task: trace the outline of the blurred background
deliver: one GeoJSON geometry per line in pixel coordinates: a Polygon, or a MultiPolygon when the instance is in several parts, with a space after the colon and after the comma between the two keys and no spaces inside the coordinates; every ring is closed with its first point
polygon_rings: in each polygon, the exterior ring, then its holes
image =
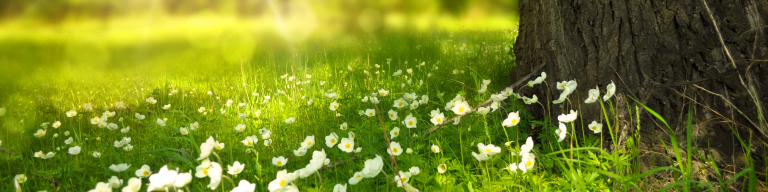
{"type": "Polygon", "coordinates": [[[472,40],[484,44],[490,31],[504,31],[499,38],[505,38],[512,44],[514,36],[510,35],[517,27],[517,0],[376,0],[372,1],[354,0],[2,0],[0,4],[0,82],[1,87],[17,86],[16,81],[71,81],[76,82],[111,75],[127,76],[178,73],[190,74],[232,69],[238,71],[242,62],[251,66],[268,65],[281,66],[322,62],[347,62],[362,54],[360,50],[379,50],[379,58],[426,59],[424,55],[415,55],[410,49],[425,47],[434,48],[436,52],[447,52],[438,46],[427,46],[424,42],[439,44],[449,38],[456,38],[451,43],[465,46],[472,40]],[[324,57],[324,61],[319,61],[320,56],[307,56],[311,53],[324,57]],[[466,35],[483,32],[486,36],[466,35]]]}

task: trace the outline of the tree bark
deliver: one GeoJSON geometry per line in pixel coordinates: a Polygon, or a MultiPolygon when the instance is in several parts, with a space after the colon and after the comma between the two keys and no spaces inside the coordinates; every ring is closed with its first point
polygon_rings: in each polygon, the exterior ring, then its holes
{"type": "MultiPolygon", "coordinates": [[[[612,101],[619,113],[608,118],[619,117],[618,123],[611,119],[615,133],[625,138],[634,133],[637,126],[634,101],[615,97],[631,96],[659,113],[675,131],[670,134],[662,123],[641,110],[640,133],[642,140],[635,142],[650,153],[667,154],[661,147],[660,137],[669,145],[669,134],[677,135],[683,148],[685,143],[685,117],[690,102],[694,101],[694,142],[698,148],[718,152],[720,162],[742,169],[744,165],[729,158],[743,153],[743,149],[733,135],[729,127],[734,125],[742,138],[747,138],[753,131],[753,137],[765,144],[768,128],[758,120],[768,117],[768,42],[768,0],[631,0],[609,1],[587,0],[521,0],[519,33],[514,50],[518,66],[510,76],[510,83],[516,78],[514,74],[526,74],[541,63],[546,63],[547,83],[520,91],[525,96],[537,95],[541,102],[550,102],[553,116],[564,113],[564,109],[576,108],[585,125],[594,120],[605,123],[599,104],[584,104],[588,90],[597,87],[604,93],[608,84],[614,81],[618,92],[612,101]],[[569,98],[571,103],[564,105],[551,104],[559,95],[560,91],[555,89],[556,81],[575,80],[579,83],[576,90],[569,98]]],[[[650,168],[663,165],[670,158],[641,154],[640,161],[650,168]]],[[[529,107],[528,111],[540,118],[546,113],[545,109],[529,107]]],[[[766,162],[764,155],[754,155],[755,162],[766,162]]],[[[608,149],[623,148],[623,144],[618,146],[603,146],[608,149]]]]}

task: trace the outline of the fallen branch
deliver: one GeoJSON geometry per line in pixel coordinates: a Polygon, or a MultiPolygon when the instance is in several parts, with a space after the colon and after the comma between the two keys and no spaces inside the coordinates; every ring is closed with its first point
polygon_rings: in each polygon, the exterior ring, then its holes
{"type": "MultiPolygon", "coordinates": [[[[427,136],[434,132],[438,129],[456,120],[456,119],[464,117],[477,111],[478,108],[487,106],[491,104],[493,99],[489,99],[475,107],[468,113],[454,117],[448,120],[443,122],[442,124],[436,125],[425,133],[423,136],[427,136]]],[[[528,74],[520,78],[514,83],[506,87],[508,88],[512,88],[517,87],[524,82],[525,82],[532,77],[538,74],[538,72],[547,64],[543,63],[534,69],[528,74]]]]}

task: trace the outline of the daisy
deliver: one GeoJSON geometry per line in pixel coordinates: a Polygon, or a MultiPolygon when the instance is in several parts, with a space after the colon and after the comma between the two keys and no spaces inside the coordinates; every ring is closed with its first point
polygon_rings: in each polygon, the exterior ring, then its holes
{"type": "Polygon", "coordinates": [[[393,128],[390,132],[390,139],[393,139],[397,137],[398,136],[399,136],[400,129],[397,127],[393,128]]]}
{"type": "Polygon", "coordinates": [[[314,135],[310,136],[307,136],[304,141],[304,142],[301,143],[301,146],[307,148],[311,148],[315,143],[315,139],[314,135]]]}
{"type": "Polygon", "coordinates": [[[481,115],[485,115],[490,112],[490,107],[479,107],[476,112],[477,113],[481,115]]]}
{"type": "Polygon", "coordinates": [[[163,119],[159,119],[159,117],[156,121],[157,124],[163,127],[166,126],[165,121],[163,119]]]}
{"type": "Polygon", "coordinates": [[[59,128],[61,126],[61,122],[59,121],[57,121],[53,123],[52,126],[54,128],[59,128]]]}
{"type": "Polygon", "coordinates": [[[135,172],[135,175],[140,178],[144,178],[149,177],[152,173],[152,172],[149,166],[145,164],[139,170],[138,168],[135,172]]]}
{"type": "Polygon", "coordinates": [[[216,141],[215,143],[215,147],[214,148],[218,150],[223,150],[225,147],[225,143],[216,141]]]}
{"type": "Polygon", "coordinates": [[[162,108],[165,110],[170,109],[171,105],[172,104],[166,104],[168,105],[164,105],[162,108]]]}
{"type": "Polygon", "coordinates": [[[588,103],[593,103],[597,101],[600,95],[599,90],[597,87],[594,89],[590,89],[588,92],[588,97],[585,101],[585,103],[590,104],[588,103]]]}
{"type": "Polygon", "coordinates": [[[490,159],[490,156],[488,154],[484,153],[482,153],[482,150],[480,154],[473,152],[471,154],[476,160],[480,161],[484,161],[490,159]]]}
{"type": "Polygon", "coordinates": [[[239,113],[238,116],[238,118],[243,120],[247,118],[247,114],[245,113],[239,113]]]}
{"type": "Polygon", "coordinates": [[[398,117],[397,112],[391,109],[390,109],[388,113],[389,118],[394,121],[398,119],[398,117]]]}
{"type": "Polygon", "coordinates": [[[182,126],[179,130],[182,135],[188,135],[189,132],[188,132],[187,128],[183,127],[182,126]]]}
{"type": "Polygon", "coordinates": [[[354,174],[353,172],[353,176],[349,179],[349,184],[354,185],[355,185],[360,182],[363,178],[363,176],[361,172],[355,172],[354,174]]]}
{"type": "MultiPolygon", "coordinates": [[[[70,110],[66,112],[67,117],[73,117],[77,115],[77,111],[73,110],[70,110]]],[[[4,107],[2,111],[6,111],[4,109],[4,107]]],[[[1,114],[0,116],[2,116],[1,114]]]]}
{"type": "Polygon", "coordinates": [[[594,121],[588,125],[588,128],[595,133],[600,133],[602,129],[602,124],[600,123],[596,123],[598,122],[594,121]]]}
{"type": "Polygon", "coordinates": [[[347,186],[346,184],[342,185],[343,184],[336,184],[333,189],[333,192],[346,192],[347,186]]]}
{"type": "Polygon", "coordinates": [[[340,104],[336,101],[335,101],[331,103],[330,106],[330,110],[332,111],[336,111],[338,109],[339,105],[340,104]]]}
{"type": "Polygon", "coordinates": [[[88,191],[91,192],[97,192],[108,191],[112,191],[110,183],[98,182],[94,189],[88,191]]]}
{"type": "Polygon", "coordinates": [[[562,123],[566,123],[573,122],[577,117],[577,111],[572,110],[571,109],[569,114],[563,114],[559,116],[558,117],[558,121],[560,121],[562,123]]]}
{"type": "Polygon", "coordinates": [[[128,184],[121,190],[124,192],[138,192],[140,191],[142,186],[141,179],[133,177],[128,180],[128,184]]]}
{"type": "Polygon", "coordinates": [[[439,146],[433,144],[431,147],[431,151],[434,153],[439,153],[440,151],[440,150],[439,146]]]}
{"type": "Polygon", "coordinates": [[[232,192],[251,192],[255,191],[256,184],[249,183],[247,180],[240,180],[240,183],[239,181],[238,186],[232,189],[232,192]]]}
{"type": "Polygon", "coordinates": [[[338,135],[336,133],[332,133],[325,137],[327,147],[331,148],[338,143],[338,135]]]}
{"type": "Polygon", "coordinates": [[[461,100],[454,102],[454,106],[450,109],[457,115],[464,115],[470,112],[472,109],[466,101],[462,99],[463,100],[461,100]]]}
{"type": "Polygon", "coordinates": [[[46,130],[42,129],[38,129],[36,133],[32,134],[36,137],[40,138],[44,136],[45,136],[46,132],[46,130]]]}
{"type": "Polygon", "coordinates": [[[603,97],[603,100],[609,100],[615,93],[616,89],[615,85],[612,80],[611,82],[606,88],[606,93],[603,97]]]}
{"type": "Polygon", "coordinates": [[[417,126],[417,119],[410,114],[405,118],[405,120],[403,122],[407,128],[416,128],[417,126]]]}
{"type": "Polygon", "coordinates": [[[228,165],[227,164],[228,171],[226,172],[230,175],[237,175],[243,171],[245,164],[241,164],[239,161],[235,161],[232,166],[228,165]]]}
{"type": "Polygon", "coordinates": [[[438,173],[442,174],[446,172],[447,170],[447,165],[445,164],[439,164],[437,167],[437,169],[438,173]]]}
{"type": "Polygon", "coordinates": [[[285,123],[288,124],[293,124],[295,122],[295,118],[294,117],[290,117],[286,119],[285,118],[285,123]]]}
{"type": "MultiPolygon", "coordinates": [[[[442,124],[445,118],[444,114],[439,112],[437,113],[433,114],[431,120],[430,120],[434,125],[438,125],[442,124]]],[[[439,111],[439,109],[437,110],[439,111]]]]}
{"type": "Polygon", "coordinates": [[[168,189],[168,187],[169,187],[173,186],[175,181],[176,181],[179,174],[176,170],[172,170],[167,168],[167,166],[163,166],[159,171],[158,173],[154,174],[149,177],[149,182],[148,186],[147,191],[164,191],[168,189]]]}
{"type": "Polygon", "coordinates": [[[478,150],[482,153],[489,155],[494,155],[500,152],[501,150],[501,148],[491,144],[486,145],[482,143],[478,143],[478,150]]]}
{"type": "Polygon", "coordinates": [[[354,149],[354,140],[349,138],[342,138],[340,144],[337,146],[343,151],[349,153],[353,151],[354,149]]]}
{"type": "Polygon", "coordinates": [[[365,111],[365,115],[369,117],[373,117],[375,114],[375,109],[368,109],[365,111]]]}
{"type": "Polygon", "coordinates": [[[502,126],[505,127],[512,127],[517,125],[518,123],[519,125],[520,119],[519,112],[511,112],[507,115],[509,116],[502,122],[502,126]]]}
{"type": "Polygon", "coordinates": [[[282,170],[277,173],[276,179],[272,181],[268,184],[268,190],[271,191],[277,191],[281,189],[286,189],[291,187],[289,186],[292,186],[287,184],[294,182],[292,181],[296,179],[297,175],[296,173],[288,173],[287,170],[282,170]]]}
{"type": "Polygon", "coordinates": [[[272,164],[278,167],[282,167],[285,166],[288,161],[289,160],[282,156],[278,157],[273,157],[272,160],[272,164]]]}
{"type": "Polygon", "coordinates": [[[90,121],[91,124],[96,125],[100,123],[101,122],[101,118],[97,117],[93,117],[95,118],[91,118],[90,121]]]}
{"type": "Polygon", "coordinates": [[[142,115],[138,113],[135,113],[134,116],[136,119],[141,120],[145,119],[145,115],[142,115]]]}
{"type": "Polygon", "coordinates": [[[244,124],[238,124],[235,128],[235,129],[237,132],[241,132],[245,131],[246,127],[246,125],[244,124]]]}
{"type": "Polygon", "coordinates": [[[360,172],[363,177],[366,178],[372,178],[378,175],[381,171],[383,167],[383,161],[381,157],[382,156],[376,155],[376,157],[372,159],[369,159],[364,162],[364,167],[362,171],[360,172]]]}
{"type": "Polygon", "coordinates": [[[75,147],[71,147],[68,149],[68,153],[72,155],[76,155],[80,153],[81,151],[81,147],[79,146],[73,146],[75,147]]]}
{"type": "Polygon", "coordinates": [[[404,99],[402,98],[400,98],[396,100],[395,99],[393,107],[400,109],[406,106],[407,105],[407,101],[404,99]]]}
{"type": "Polygon", "coordinates": [[[118,188],[122,185],[123,181],[124,180],[117,178],[119,177],[113,176],[108,180],[108,181],[112,188],[118,188]]]}
{"type": "Polygon", "coordinates": [[[565,137],[567,132],[566,125],[562,123],[560,123],[559,126],[559,128],[555,130],[555,132],[558,136],[559,137],[558,142],[561,142],[565,137]]]}
{"type": "Polygon", "coordinates": [[[527,153],[522,155],[522,160],[519,164],[518,167],[523,173],[525,173],[529,170],[532,170],[535,164],[535,160],[531,153],[527,153]]]}
{"type": "Polygon", "coordinates": [[[294,155],[297,156],[302,156],[306,155],[307,148],[303,147],[301,147],[298,149],[293,151],[294,155]]]}
{"type": "Polygon", "coordinates": [[[210,137],[205,142],[200,145],[200,157],[196,160],[202,160],[208,158],[208,157],[211,153],[212,149],[215,147],[216,143],[216,142],[212,136],[208,136],[210,137]]]}
{"type": "Polygon", "coordinates": [[[340,127],[341,130],[347,130],[348,126],[349,125],[345,122],[341,124],[340,127]]]}
{"type": "Polygon", "coordinates": [[[396,156],[400,156],[398,155],[402,154],[403,150],[400,144],[397,142],[392,141],[389,145],[389,149],[387,150],[388,154],[396,156]]]}
{"type": "Polygon", "coordinates": [[[206,108],[205,107],[201,107],[197,110],[200,114],[201,113],[205,112],[206,108]]]}
{"type": "Polygon", "coordinates": [[[130,165],[123,163],[121,164],[112,164],[110,167],[109,165],[109,169],[115,172],[119,172],[118,173],[122,172],[126,170],[130,167],[130,165]]]}
{"type": "Polygon", "coordinates": [[[414,110],[414,109],[418,108],[419,104],[419,101],[415,101],[415,99],[410,105],[410,110],[414,110]]]}
{"type": "Polygon", "coordinates": [[[252,147],[254,143],[258,142],[258,137],[255,135],[251,135],[253,136],[247,136],[246,139],[242,140],[241,143],[242,143],[246,146],[248,147],[252,147]]]}

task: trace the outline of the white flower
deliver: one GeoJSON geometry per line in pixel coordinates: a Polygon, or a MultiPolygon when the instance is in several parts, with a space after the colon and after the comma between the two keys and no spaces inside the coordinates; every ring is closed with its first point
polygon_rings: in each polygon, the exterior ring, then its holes
{"type": "Polygon", "coordinates": [[[600,133],[602,129],[602,124],[600,123],[596,123],[598,122],[594,121],[588,125],[588,128],[594,132],[595,133],[600,133]]]}
{"type": "MultiPolygon", "coordinates": [[[[70,110],[66,112],[67,117],[73,117],[77,115],[77,111],[73,110],[70,110]]],[[[5,113],[5,109],[3,107],[2,110],[1,109],[0,111],[2,111],[3,115],[5,113]]],[[[1,114],[0,116],[2,116],[1,114]]]]}
{"type": "Polygon", "coordinates": [[[337,134],[336,133],[332,133],[325,137],[325,139],[327,147],[331,148],[339,142],[339,139],[337,134]]]}
{"type": "Polygon", "coordinates": [[[223,170],[220,164],[216,162],[212,162],[208,174],[209,179],[210,177],[210,182],[208,186],[211,190],[215,190],[219,185],[220,184],[223,170]]]}
{"type": "Polygon", "coordinates": [[[431,147],[431,151],[434,153],[439,153],[440,151],[440,150],[439,146],[433,144],[431,147]]]}
{"type": "Polygon", "coordinates": [[[445,118],[444,114],[439,112],[437,113],[432,115],[432,117],[430,121],[435,125],[439,125],[443,123],[445,118]]]}
{"type": "Polygon", "coordinates": [[[254,192],[255,190],[256,184],[249,183],[247,180],[240,180],[237,187],[234,188],[230,191],[233,192],[254,192]]]}
{"type": "Polygon", "coordinates": [[[343,151],[349,153],[353,151],[354,149],[354,140],[349,138],[342,138],[340,144],[337,146],[343,151]]]}
{"type": "Polygon", "coordinates": [[[437,167],[437,169],[438,173],[442,174],[446,172],[447,170],[447,165],[445,164],[439,164],[437,167]]]}
{"type": "Polygon", "coordinates": [[[272,164],[276,166],[281,167],[286,165],[288,161],[289,160],[282,156],[278,157],[273,157],[272,160],[272,164]]]}
{"type": "Polygon", "coordinates": [[[296,179],[297,175],[296,173],[288,173],[287,170],[282,170],[277,173],[276,179],[272,181],[268,184],[268,190],[272,192],[277,191],[280,189],[288,188],[288,184],[293,182],[296,179]]]}
{"type": "Polygon", "coordinates": [[[376,111],[374,110],[376,109],[366,109],[366,111],[364,112],[366,116],[371,117],[375,116],[376,111]]]}
{"type": "Polygon", "coordinates": [[[391,109],[390,109],[388,113],[390,119],[394,121],[398,118],[397,112],[391,109]]]}
{"type": "Polygon", "coordinates": [[[561,142],[566,136],[567,131],[566,126],[566,125],[561,122],[559,125],[559,128],[555,130],[555,132],[558,136],[558,142],[561,142]]]}
{"type": "Polygon", "coordinates": [[[94,189],[88,191],[91,192],[111,192],[112,190],[110,183],[98,182],[94,189]]]}
{"type": "Polygon", "coordinates": [[[120,130],[122,134],[123,133],[128,133],[130,131],[130,127],[126,127],[120,130]]]}
{"type": "Polygon", "coordinates": [[[379,89],[378,92],[379,95],[383,96],[387,96],[389,93],[390,92],[384,89],[379,89]]]}
{"type": "Polygon", "coordinates": [[[61,126],[61,122],[59,121],[57,121],[53,123],[52,126],[54,128],[59,128],[61,126]]]}
{"type": "Polygon", "coordinates": [[[119,177],[113,176],[107,181],[110,183],[110,184],[112,188],[118,188],[122,185],[123,181],[124,180],[117,178],[119,177]]]}
{"type": "Polygon", "coordinates": [[[410,114],[404,119],[404,121],[403,122],[407,128],[416,128],[417,126],[417,119],[410,114]]]}
{"type": "Polygon", "coordinates": [[[122,172],[126,170],[130,167],[130,165],[123,163],[121,164],[116,164],[118,165],[112,164],[113,165],[109,166],[109,169],[115,172],[122,172]]]}
{"type": "Polygon", "coordinates": [[[241,143],[242,143],[246,146],[248,147],[252,147],[254,143],[258,142],[258,137],[255,135],[251,135],[253,136],[247,136],[246,139],[242,140],[241,143]]]}
{"type": "Polygon", "coordinates": [[[247,114],[245,113],[239,113],[238,116],[238,118],[243,120],[247,118],[247,114]]]}
{"type": "Polygon", "coordinates": [[[176,177],[174,183],[173,181],[173,186],[176,188],[182,188],[191,182],[192,178],[191,169],[189,172],[185,173],[179,173],[176,177]]]}
{"type": "Polygon", "coordinates": [[[616,89],[615,85],[612,80],[611,82],[606,88],[606,93],[603,97],[603,100],[609,100],[615,93],[616,89]]]}
{"type": "Polygon", "coordinates": [[[188,129],[184,127],[181,127],[179,130],[182,135],[188,135],[189,133],[188,129]]]}
{"type": "Polygon", "coordinates": [[[397,135],[398,137],[400,133],[400,129],[398,127],[394,127],[389,133],[390,133],[390,139],[393,139],[397,137],[397,135]]]}
{"type": "Polygon", "coordinates": [[[342,185],[343,184],[336,184],[334,187],[332,192],[346,192],[347,186],[346,184],[342,185]]]}
{"type": "Polygon", "coordinates": [[[243,171],[245,165],[240,163],[239,161],[235,161],[232,166],[228,165],[227,164],[228,171],[227,173],[231,175],[237,175],[243,171]]]}
{"type": "Polygon", "coordinates": [[[128,184],[120,191],[124,192],[138,192],[140,191],[142,186],[141,179],[133,177],[128,180],[128,184]]]}
{"type": "Polygon", "coordinates": [[[401,75],[403,71],[402,70],[398,70],[391,75],[393,76],[400,76],[401,75]]]}
{"type": "Polygon", "coordinates": [[[340,129],[343,130],[347,130],[348,126],[349,125],[345,122],[344,122],[340,125],[340,129]]]}
{"type": "Polygon", "coordinates": [[[530,98],[525,97],[523,98],[524,102],[524,103],[529,104],[527,105],[533,104],[538,102],[538,99],[536,95],[534,95],[530,98]]]}
{"type": "Polygon", "coordinates": [[[420,172],[420,168],[418,167],[414,167],[416,166],[412,167],[409,170],[409,172],[413,175],[418,175],[420,172]]]}
{"type": "Polygon", "coordinates": [[[417,109],[419,105],[419,101],[414,100],[411,104],[410,106],[410,110],[412,110],[417,109]]]}
{"type": "Polygon", "coordinates": [[[200,157],[196,160],[202,160],[208,158],[216,144],[216,142],[212,136],[209,136],[209,137],[206,141],[200,145],[200,157]]]}
{"type": "Polygon", "coordinates": [[[363,177],[368,178],[372,178],[378,175],[381,171],[383,167],[383,161],[381,157],[382,156],[376,155],[376,157],[372,159],[369,159],[364,162],[364,167],[362,171],[360,172],[363,177]]]}
{"type": "Polygon", "coordinates": [[[480,161],[484,161],[490,159],[490,156],[488,154],[484,153],[482,153],[482,152],[478,154],[473,151],[471,154],[476,160],[480,161]]]}
{"type": "Polygon", "coordinates": [[[532,138],[529,136],[527,139],[525,144],[521,146],[520,154],[522,154],[531,153],[529,152],[533,149],[534,145],[532,138]]]}
{"type": "Polygon", "coordinates": [[[410,148],[406,148],[406,153],[408,154],[412,154],[413,152],[414,151],[410,148]]]}
{"type": "Polygon", "coordinates": [[[406,106],[407,105],[407,101],[405,99],[401,98],[400,98],[396,100],[395,99],[393,107],[395,107],[399,109],[400,109],[406,106]]]}
{"type": "Polygon", "coordinates": [[[571,109],[569,114],[563,114],[559,116],[558,117],[558,121],[560,121],[562,123],[566,123],[573,122],[577,117],[577,111],[572,110],[571,109]]]}
{"type": "Polygon", "coordinates": [[[92,156],[96,158],[100,158],[101,154],[100,152],[94,152],[93,151],[92,156]]]}
{"type": "Polygon", "coordinates": [[[263,139],[263,144],[266,146],[270,146],[272,142],[272,140],[270,139],[265,139],[264,141],[263,139]]]}
{"type": "Polygon", "coordinates": [[[301,146],[307,148],[311,148],[315,143],[315,139],[314,135],[310,136],[307,136],[304,141],[304,142],[301,143],[301,146]]]}
{"type": "Polygon", "coordinates": [[[502,126],[507,127],[512,127],[517,125],[520,121],[520,119],[519,112],[511,112],[507,115],[509,116],[502,122],[502,126]]]}
{"type": "Polygon", "coordinates": [[[535,164],[535,160],[533,155],[529,153],[527,153],[522,155],[522,161],[519,163],[518,168],[525,173],[529,170],[532,170],[535,164]]]}
{"type": "Polygon", "coordinates": [[[352,67],[348,65],[348,69],[350,72],[354,71],[352,67]]]}
{"type": "Polygon", "coordinates": [[[205,112],[206,108],[205,107],[201,107],[197,110],[200,114],[201,113],[205,112]]]}
{"type": "Polygon", "coordinates": [[[353,176],[349,179],[349,184],[354,185],[355,185],[364,178],[361,172],[355,172],[354,174],[353,172],[353,176]]]}
{"type": "Polygon", "coordinates": [[[159,119],[159,117],[156,121],[157,124],[163,127],[166,126],[165,121],[163,119],[159,119]]]}
{"type": "Polygon", "coordinates": [[[339,103],[336,101],[335,101],[331,103],[329,108],[330,108],[331,111],[336,111],[339,107],[339,103]]]}
{"type": "Polygon", "coordinates": [[[398,155],[402,154],[403,150],[400,144],[397,142],[391,141],[393,142],[390,142],[388,150],[387,149],[388,154],[389,154],[396,156],[400,156],[398,155]]]}
{"type": "Polygon", "coordinates": [[[81,147],[79,146],[73,146],[75,147],[70,147],[68,150],[69,154],[74,155],[76,155],[80,153],[81,151],[81,147]]]}
{"type": "Polygon", "coordinates": [[[294,117],[290,117],[286,119],[285,118],[285,123],[288,124],[293,124],[295,122],[295,118],[294,117]]]}
{"type": "Polygon", "coordinates": [[[63,142],[66,142],[64,143],[68,145],[72,143],[73,142],[73,138],[71,137],[70,137],[63,142]]]}
{"type": "Polygon", "coordinates": [[[162,108],[162,109],[166,110],[170,108],[171,106],[171,104],[166,104],[168,105],[164,105],[162,108]]]}
{"type": "Polygon", "coordinates": [[[306,155],[307,148],[303,147],[301,147],[298,149],[293,151],[294,155],[297,156],[302,156],[306,155]]]}
{"type": "Polygon", "coordinates": [[[38,129],[36,133],[32,134],[36,137],[40,138],[44,136],[45,136],[46,132],[46,130],[42,129],[38,129]]]}
{"type": "Polygon", "coordinates": [[[166,188],[173,186],[174,183],[177,178],[178,174],[177,170],[172,170],[168,169],[166,165],[161,168],[158,173],[154,174],[149,177],[149,182],[148,186],[147,191],[164,191],[168,189],[166,188]]]}
{"type": "Polygon", "coordinates": [[[225,147],[225,143],[216,141],[215,143],[215,147],[214,148],[218,150],[223,150],[225,147]]]}
{"type": "Polygon", "coordinates": [[[457,115],[464,115],[470,112],[472,109],[467,102],[463,100],[458,100],[460,101],[455,101],[453,107],[450,109],[457,115]]]}
{"type": "Polygon", "coordinates": [[[147,165],[145,164],[144,166],[143,164],[141,168],[136,170],[135,173],[136,176],[140,178],[144,178],[149,177],[152,173],[151,168],[147,165]]]}
{"type": "Polygon", "coordinates": [[[600,93],[599,94],[599,89],[597,87],[594,89],[590,89],[588,92],[588,97],[585,101],[587,104],[596,102],[598,100],[600,93]]]}
{"type": "Polygon", "coordinates": [[[237,125],[236,125],[235,129],[237,132],[241,132],[245,131],[246,127],[246,125],[244,124],[239,124],[237,125]]]}
{"type": "Polygon", "coordinates": [[[501,150],[501,148],[491,144],[486,145],[482,143],[478,143],[478,150],[482,153],[489,155],[494,155],[500,152],[501,150]]]}
{"type": "Polygon", "coordinates": [[[475,112],[481,115],[485,115],[490,112],[490,108],[488,107],[478,107],[477,111],[475,112]]]}

